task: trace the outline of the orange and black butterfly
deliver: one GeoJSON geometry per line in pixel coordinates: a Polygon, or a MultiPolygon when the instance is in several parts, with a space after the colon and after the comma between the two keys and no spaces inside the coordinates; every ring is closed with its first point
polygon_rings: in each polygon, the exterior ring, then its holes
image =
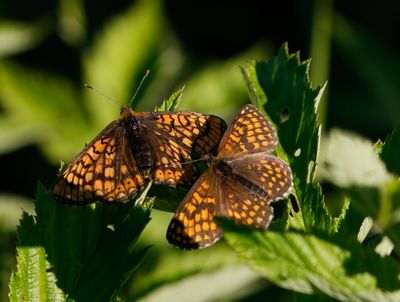
{"type": "Polygon", "coordinates": [[[292,189],[292,174],[289,166],[282,160],[270,154],[276,148],[278,141],[274,129],[265,117],[253,105],[246,105],[236,117],[224,135],[218,147],[217,156],[213,159],[210,167],[200,177],[192,187],[179,206],[168,228],[167,238],[170,243],[181,248],[187,249],[204,248],[214,244],[222,235],[222,231],[215,221],[214,216],[224,216],[246,225],[264,229],[268,227],[273,217],[273,209],[270,203],[287,197],[292,189]]]}
{"type": "Polygon", "coordinates": [[[226,128],[225,121],[215,116],[190,112],[135,112],[126,104],[121,110],[121,115],[119,119],[112,122],[93,139],[75,158],[72,162],[59,177],[53,190],[53,196],[56,200],[73,205],[81,205],[96,201],[117,202],[125,202],[132,198],[144,184],[146,180],[150,180],[173,187],[179,184],[188,185],[192,184],[196,178],[196,168],[192,161],[207,154],[216,152],[218,144],[226,128]]]}

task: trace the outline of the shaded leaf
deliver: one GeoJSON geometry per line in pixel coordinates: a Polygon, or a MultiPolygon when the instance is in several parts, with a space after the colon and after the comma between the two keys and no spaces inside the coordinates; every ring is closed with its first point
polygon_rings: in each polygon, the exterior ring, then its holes
{"type": "Polygon", "coordinates": [[[386,139],[384,143],[382,144],[381,149],[380,155],[382,159],[385,163],[387,167],[390,171],[397,172],[395,173],[400,174],[400,155],[399,157],[400,151],[400,128],[396,128],[386,139]]]}
{"type": "Polygon", "coordinates": [[[182,94],[183,96],[183,91],[185,87],[183,86],[182,88],[175,92],[167,99],[163,101],[161,105],[156,107],[154,111],[172,111],[177,109],[177,108],[181,102],[182,94]]]}
{"type": "Polygon", "coordinates": [[[312,294],[322,292],[336,299],[344,301],[396,301],[400,299],[400,265],[389,257],[382,258],[373,251],[359,244],[355,238],[346,238],[338,236],[329,239],[315,235],[288,231],[283,233],[269,230],[265,231],[253,230],[237,225],[230,221],[220,218],[219,223],[223,226],[227,240],[233,249],[237,251],[245,261],[269,280],[282,287],[303,293],[312,294]]]}
{"type": "MultiPolygon", "coordinates": [[[[29,267],[23,268],[31,279],[21,279],[16,275],[12,277],[10,284],[18,289],[18,285],[23,289],[31,284],[35,291],[40,291],[34,295],[40,294],[43,286],[53,289],[54,293],[58,295],[61,291],[68,295],[69,301],[107,301],[116,294],[140,262],[145,253],[147,248],[136,249],[135,245],[138,238],[149,220],[150,209],[135,205],[133,201],[127,204],[117,205],[94,204],[81,207],[68,207],[55,202],[49,193],[43,186],[39,185],[38,190],[36,208],[37,217],[26,216],[27,223],[22,223],[19,229],[20,238],[20,244],[28,256],[33,258],[28,260],[38,259],[39,263],[34,263],[29,267]],[[37,271],[51,272],[52,279],[46,283],[42,280],[45,276],[33,274],[37,271]],[[45,284],[38,287],[41,283],[45,284]]],[[[16,296],[22,290],[15,290],[15,297],[23,297],[29,302],[29,287],[22,295],[16,296]]],[[[46,301],[62,300],[46,292],[46,301]]],[[[136,200],[143,200],[150,186],[150,184],[136,200]]],[[[24,258],[18,258],[18,266],[23,265],[24,258]]]]}
{"type": "Polygon", "coordinates": [[[252,103],[265,111],[276,126],[281,147],[277,153],[288,160],[294,175],[294,193],[299,204],[300,212],[292,211],[291,225],[299,229],[329,233],[337,232],[340,222],[344,217],[348,204],[344,204],[341,217],[333,218],[326,209],[320,186],[314,183],[319,148],[320,126],[317,121],[317,107],[324,88],[312,89],[308,74],[309,61],[301,62],[298,54],[289,54],[286,44],[281,47],[278,55],[265,62],[252,61],[241,68],[247,82],[249,92],[252,103]]]}

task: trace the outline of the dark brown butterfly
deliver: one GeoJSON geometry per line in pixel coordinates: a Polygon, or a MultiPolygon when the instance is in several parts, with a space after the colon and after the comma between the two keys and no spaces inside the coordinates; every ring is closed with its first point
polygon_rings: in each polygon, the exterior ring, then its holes
{"type": "Polygon", "coordinates": [[[121,110],[121,115],[119,119],[112,122],[93,139],[75,158],[72,162],[59,177],[53,190],[53,197],[57,200],[74,205],[81,205],[95,201],[118,202],[125,202],[135,195],[144,184],[146,180],[150,180],[173,187],[179,184],[190,185],[196,178],[196,170],[192,160],[209,153],[215,153],[219,142],[226,128],[225,121],[215,116],[190,112],[135,112],[126,104],[121,110]]]}
{"type": "Polygon", "coordinates": [[[292,189],[292,174],[289,166],[282,160],[270,154],[276,147],[278,141],[274,129],[266,118],[253,105],[246,105],[236,117],[224,135],[219,145],[217,155],[208,170],[204,172],[192,187],[181,203],[168,227],[167,238],[170,243],[183,249],[205,248],[215,243],[222,235],[222,231],[214,220],[214,216],[224,216],[246,225],[264,229],[268,227],[273,217],[273,209],[270,203],[287,197],[292,189]]]}

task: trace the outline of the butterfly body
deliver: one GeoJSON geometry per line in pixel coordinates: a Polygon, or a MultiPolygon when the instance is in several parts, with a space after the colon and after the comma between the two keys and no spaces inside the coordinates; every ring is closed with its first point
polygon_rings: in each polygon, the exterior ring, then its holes
{"type": "Polygon", "coordinates": [[[222,235],[222,230],[217,226],[214,217],[219,216],[230,218],[239,223],[258,228],[266,229],[273,219],[273,208],[269,205],[273,202],[287,197],[292,189],[292,176],[289,166],[283,161],[270,153],[276,148],[277,140],[274,130],[266,118],[253,106],[247,104],[234,119],[221,140],[216,157],[209,157],[210,166],[200,177],[192,187],[179,206],[168,228],[167,239],[172,244],[185,249],[205,248],[216,242],[222,235]]]}
{"type": "Polygon", "coordinates": [[[226,127],[225,122],[219,117],[191,112],[135,112],[126,105],[121,108],[120,118],[112,122],[101,131],[75,158],[59,177],[53,190],[53,197],[57,200],[72,205],[81,205],[95,201],[116,202],[126,202],[136,194],[146,181],[150,180],[173,187],[179,184],[186,185],[192,184],[196,177],[197,171],[194,164],[190,164],[194,158],[199,158],[204,154],[216,152],[218,143],[226,127]]]}

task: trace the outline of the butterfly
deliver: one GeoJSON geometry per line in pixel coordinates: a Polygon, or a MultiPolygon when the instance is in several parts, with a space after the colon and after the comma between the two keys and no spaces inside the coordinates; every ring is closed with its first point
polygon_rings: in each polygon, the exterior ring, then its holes
{"type": "Polygon", "coordinates": [[[96,201],[115,202],[126,202],[135,195],[147,180],[153,180],[157,183],[175,187],[179,184],[186,185],[192,184],[196,178],[197,171],[193,160],[209,153],[215,153],[219,142],[226,128],[226,124],[223,120],[216,116],[190,112],[134,112],[127,104],[121,107],[120,118],[112,122],[107,126],[74,158],[72,162],[58,178],[53,189],[53,198],[69,205],[81,205],[96,201]]]}
{"type": "Polygon", "coordinates": [[[209,247],[222,237],[222,231],[213,217],[217,216],[223,216],[245,225],[263,229],[267,228],[273,219],[273,209],[270,204],[277,200],[287,198],[293,186],[291,168],[282,160],[270,154],[276,148],[278,141],[274,129],[268,120],[253,105],[246,105],[236,116],[224,135],[219,144],[216,157],[211,160],[211,165],[198,179],[181,202],[169,225],[167,232],[167,239],[171,244],[184,249],[192,249],[209,247]]]}

